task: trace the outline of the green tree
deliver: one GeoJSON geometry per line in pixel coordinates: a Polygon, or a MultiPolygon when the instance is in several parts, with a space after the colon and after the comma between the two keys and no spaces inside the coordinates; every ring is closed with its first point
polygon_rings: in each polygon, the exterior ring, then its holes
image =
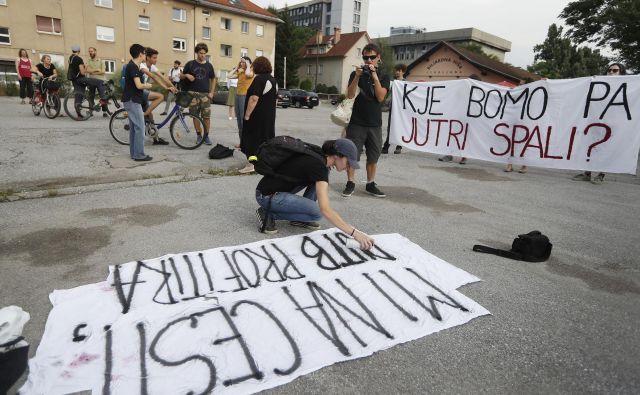
{"type": "Polygon", "coordinates": [[[528,67],[529,71],[550,79],[565,78],[573,78],[601,74],[609,61],[610,60],[600,54],[599,50],[593,50],[587,47],[578,47],[572,43],[571,39],[563,36],[563,28],[553,24],[549,27],[547,37],[543,43],[534,46],[534,64],[528,67]]]}
{"type": "Polygon", "coordinates": [[[577,42],[591,42],[601,46],[610,48],[618,53],[621,61],[629,68],[638,71],[640,70],[640,1],[636,0],[576,0],[568,4],[559,16],[569,25],[568,36],[577,42]]]}
{"type": "Polygon", "coordinates": [[[313,82],[312,81],[308,79],[304,79],[304,80],[300,82],[300,86],[299,86],[301,90],[309,91],[312,90],[313,86],[313,82]]]}
{"type": "Polygon", "coordinates": [[[279,12],[272,6],[267,10],[277,16],[284,22],[276,25],[276,40],[274,74],[276,80],[281,87],[284,86],[284,58],[287,58],[286,71],[287,87],[292,86],[297,86],[299,82],[298,70],[302,63],[302,59],[298,52],[315,32],[308,28],[293,25],[289,16],[288,7],[279,12]]]}

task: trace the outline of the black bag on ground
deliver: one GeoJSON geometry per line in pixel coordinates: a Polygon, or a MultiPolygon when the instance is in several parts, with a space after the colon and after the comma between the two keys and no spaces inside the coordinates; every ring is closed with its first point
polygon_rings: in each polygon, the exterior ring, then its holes
{"type": "Polygon", "coordinates": [[[279,166],[294,155],[303,154],[313,156],[324,163],[324,157],[320,147],[289,136],[277,136],[263,143],[258,147],[257,154],[248,158],[249,162],[253,164],[256,172],[263,175],[277,177],[290,182],[297,182],[302,180],[297,180],[282,174],[278,174],[277,170],[279,166]]]}
{"type": "Polygon", "coordinates": [[[473,245],[473,251],[494,254],[502,257],[529,262],[540,262],[545,261],[549,258],[552,248],[552,243],[550,243],[549,238],[538,231],[532,231],[528,233],[520,235],[513,241],[511,251],[497,249],[482,245],[473,245]]]}
{"type": "Polygon", "coordinates": [[[231,149],[227,147],[220,144],[215,144],[217,145],[210,149],[209,154],[209,159],[223,159],[228,157],[233,156],[233,149],[231,149]]]}

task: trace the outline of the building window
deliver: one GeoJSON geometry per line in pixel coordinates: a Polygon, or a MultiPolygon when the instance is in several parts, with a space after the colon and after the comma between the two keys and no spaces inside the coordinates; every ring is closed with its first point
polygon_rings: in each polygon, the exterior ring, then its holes
{"type": "Polygon", "coordinates": [[[205,16],[210,16],[210,11],[208,10],[202,10],[202,14],[205,16]]]}
{"type": "Polygon", "coordinates": [[[221,44],[220,47],[220,56],[227,57],[232,57],[232,46],[223,44],[221,44]]]}
{"type": "Polygon", "coordinates": [[[243,21],[241,23],[241,32],[244,33],[248,33],[249,31],[249,22],[243,21]]]}
{"type": "Polygon", "coordinates": [[[330,28],[328,25],[325,29],[325,35],[329,36],[330,34],[330,28]]]}
{"type": "Polygon", "coordinates": [[[149,0],[138,0],[139,2],[146,3],[148,4],[149,2],[149,0]]]}
{"type": "Polygon", "coordinates": [[[150,19],[149,17],[140,15],[138,19],[138,26],[140,30],[150,30],[150,19]]]}
{"type": "Polygon", "coordinates": [[[0,44],[11,44],[9,29],[10,28],[4,27],[0,27],[0,44]]]}
{"type": "Polygon", "coordinates": [[[326,3],[326,10],[327,12],[331,12],[331,7],[332,3],[326,3]]]}
{"type": "Polygon", "coordinates": [[[256,57],[263,56],[263,50],[256,50],[256,57]]]}
{"type": "Polygon", "coordinates": [[[329,24],[331,23],[331,16],[332,15],[328,14],[326,16],[326,22],[324,23],[329,24]]]}
{"type": "Polygon", "coordinates": [[[36,15],[36,19],[37,29],[38,32],[42,32],[56,34],[61,34],[61,19],[56,18],[41,16],[36,15]]]}
{"type": "Polygon", "coordinates": [[[0,0],[0,5],[5,6],[7,5],[7,0],[0,0]]]}
{"type": "Polygon", "coordinates": [[[185,39],[177,38],[174,37],[172,41],[172,46],[174,50],[181,51],[186,51],[186,41],[185,39]]]}
{"type": "Polygon", "coordinates": [[[312,66],[313,65],[309,64],[307,66],[307,75],[311,75],[312,73],[312,66]]]}
{"type": "Polygon", "coordinates": [[[354,14],[353,17],[353,23],[355,24],[359,24],[360,20],[360,15],[356,14],[354,14]]]}
{"type": "Polygon", "coordinates": [[[256,28],[256,35],[259,36],[263,36],[264,34],[264,25],[257,25],[256,28]]]}
{"type": "Polygon", "coordinates": [[[185,9],[177,8],[173,8],[172,15],[172,19],[175,21],[186,22],[186,11],[185,9]]]}
{"type": "Polygon", "coordinates": [[[202,38],[205,39],[210,40],[211,38],[211,31],[210,27],[206,27],[206,26],[202,28],[202,38]]]}
{"type": "Polygon", "coordinates": [[[354,1],[354,10],[356,11],[360,11],[361,9],[361,1],[354,1]]]}
{"type": "Polygon", "coordinates": [[[221,17],[220,28],[224,30],[231,30],[231,23],[232,23],[231,19],[223,17],[221,17]]]}
{"type": "Polygon", "coordinates": [[[105,69],[105,73],[111,74],[115,73],[116,66],[116,62],[112,60],[105,60],[104,63],[105,69]]]}
{"type": "Polygon", "coordinates": [[[248,48],[241,48],[240,51],[240,55],[241,57],[245,57],[248,56],[248,48]]]}
{"type": "Polygon", "coordinates": [[[112,8],[112,0],[95,0],[95,5],[97,6],[109,8],[112,8]]]}
{"type": "Polygon", "coordinates": [[[96,36],[97,40],[101,41],[105,41],[114,42],[115,40],[115,33],[114,28],[110,27],[98,26],[96,26],[96,36]]]}
{"type": "Polygon", "coordinates": [[[359,32],[359,27],[355,26],[353,26],[353,32],[359,32]]]}

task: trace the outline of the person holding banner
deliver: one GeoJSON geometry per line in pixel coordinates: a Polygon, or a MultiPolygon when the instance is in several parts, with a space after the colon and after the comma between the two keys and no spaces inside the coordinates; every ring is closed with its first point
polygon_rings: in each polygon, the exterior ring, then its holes
{"type": "MultiPolygon", "coordinates": [[[[604,181],[605,173],[601,172],[596,176],[592,179],[591,175],[591,171],[586,171],[572,177],[572,180],[577,181],[589,181],[595,185],[601,185],[604,181]]],[[[606,76],[613,76],[611,77],[626,75],[626,70],[624,66],[620,63],[615,62],[609,65],[606,72],[606,76]]]]}
{"type": "MultiPolygon", "coordinates": [[[[350,75],[347,93],[349,99],[355,98],[352,115],[346,131],[346,137],[354,143],[358,150],[358,161],[364,145],[367,158],[366,170],[367,174],[366,192],[376,197],[387,197],[384,193],[378,189],[374,180],[382,147],[382,103],[389,89],[390,83],[389,77],[378,68],[381,52],[378,46],[369,43],[362,49],[362,58],[365,64],[357,67],[350,75]],[[358,89],[360,90],[356,97],[358,89]]],[[[352,195],[355,189],[355,171],[353,167],[347,168],[348,180],[341,196],[348,197],[352,195]]]]}

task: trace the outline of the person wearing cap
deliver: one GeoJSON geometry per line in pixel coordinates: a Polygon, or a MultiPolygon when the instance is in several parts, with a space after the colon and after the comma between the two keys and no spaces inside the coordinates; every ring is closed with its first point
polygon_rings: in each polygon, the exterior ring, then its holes
{"type": "Polygon", "coordinates": [[[103,111],[107,111],[107,98],[105,95],[106,87],[105,89],[104,81],[94,78],[87,77],[90,73],[82,58],[79,55],[80,51],[80,47],[77,43],[71,46],[72,54],[69,59],[69,68],[68,77],[72,82],[74,89],[74,107],[79,117],[83,117],[79,107],[86,87],[90,87],[89,94],[89,106],[93,108],[95,91],[97,88],[100,98],[100,103],[103,111]]]}
{"type": "MultiPolygon", "coordinates": [[[[174,66],[167,73],[174,87],[178,88],[180,81],[180,75],[183,71],[180,60],[174,60],[174,66]]],[[[167,115],[170,109],[171,103],[175,98],[175,94],[171,91],[168,91],[166,102],[164,110],[160,115],[167,115]]]]}
{"type": "Polygon", "coordinates": [[[271,234],[277,232],[275,220],[287,220],[291,225],[313,230],[318,230],[320,226],[316,221],[323,217],[340,230],[354,238],[359,244],[361,249],[368,250],[373,246],[374,240],[369,236],[348,223],[330,206],[328,181],[330,169],[344,171],[350,168],[358,169],[357,148],[351,140],[346,139],[326,140],[322,146],[323,161],[308,154],[294,155],[276,169],[277,174],[288,177],[265,176],[261,179],[256,188],[256,200],[260,206],[256,211],[261,231],[271,234]],[[303,183],[287,181],[291,179],[305,180],[303,183]],[[296,194],[304,189],[302,196],[296,194]]]}

